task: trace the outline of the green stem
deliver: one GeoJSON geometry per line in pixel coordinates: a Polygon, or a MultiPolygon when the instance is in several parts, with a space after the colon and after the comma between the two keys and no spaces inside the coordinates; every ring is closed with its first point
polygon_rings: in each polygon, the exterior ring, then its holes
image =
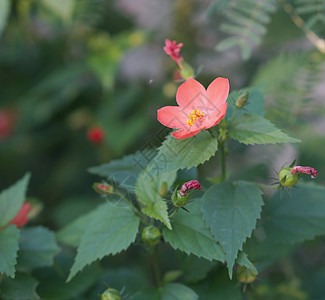
{"type": "Polygon", "coordinates": [[[119,192],[113,192],[113,194],[115,194],[122,198],[131,208],[140,218],[143,223],[147,225],[150,225],[146,218],[144,216],[132,203],[129,199],[119,192]]]}
{"type": "Polygon", "coordinates": [[[224,142],[219,142],[220,148],[221,165],[221,178],[223,182],[226,178],[226,158],[224,142]]]}
{"type": "Polygon", "coordinates": [[[216,137],[210,127],[208,130],[210,134],[212,137],[212,138],[216,139],[218,137],[216,137]]]}
{"type": "Polygon", "coordinates": [[[237,113],[238,109],[236,106],[234,112],[230,121],[230,125],[231,124],[235,117],[237,113]]]}
{"type": "Polygon", "coordinates": [[[155,247],[154,252],[152,255],[152,261],[154,273],[156,282],[158,287],[160,287],[162,285],[161,278],[161,272],[159,263],[158,254],[158,249],[159,248],[155,247]]]}
{"type": "Polygon", "coordinates": [[[177,207],[171,214],[169,217],[170,219],[172,217],[178,212],[179,208],[177,207]]]}
{"type": "Polygon", "coordinates": [[[262,188],[274,189],[278,189],[278,187],[276,186],[271,186],[263,184],[258,183],[258,185],[262,188]]]}

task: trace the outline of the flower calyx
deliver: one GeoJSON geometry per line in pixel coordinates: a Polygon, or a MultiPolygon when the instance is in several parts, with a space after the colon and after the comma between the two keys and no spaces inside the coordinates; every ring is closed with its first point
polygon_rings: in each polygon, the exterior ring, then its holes
{"type": "Polygon", "coordinates": [[[310,175],[312,179],[317,177],[318,175],[318,171],[311,167],[305,166],[295,166],[295,164],[296,160],[294,160],[290,166],[288,168],[284,168],[280,170],[279,175],[279,180],[280,186],[287,187],[292,187],[296,185],[299,179],[299,178],[302,174],[306,174],[310,175]]]}

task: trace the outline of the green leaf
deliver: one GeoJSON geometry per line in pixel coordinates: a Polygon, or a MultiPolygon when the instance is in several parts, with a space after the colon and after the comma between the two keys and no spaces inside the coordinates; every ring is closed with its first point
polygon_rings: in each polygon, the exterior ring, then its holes
{"type": "Polygon", "coordinates": [[[150,171],[151,173],[155,172],[168,171],[183,169],[189,169],[197,166],[203,163],[208,160],[213,156],[214,156],[218,148],[218,143],[216,139],[212,137],[208,131],[204,130],[198,134],[192,137],[184,139],[179,140],[170,135],[167,138],[159,149],[157,156],[153,160],[150,171]]]}
{"type": "Polygon", "coordinates": [[[161,292],[161,300],[198,300],[199,298],[198,296],[193,290],[186,286],[182,284],[178,283],[168,283],[163,286],[161,292]]]}
{"type": "Polygon", "coordinates": [[[19,211],[25,200],[25,196],[27,188],[28,183],[30,178],[30,174],[26,174],[23,178],[8,188],[4,190],[0,193],[0,227],[5,225],[15,217],[19,211]]]}
{"type": "Polygon", "coordinates": [[[149,162],[153,159],[156,153],[153,149],[149,149],[147,150],[140,151],[134,154],[128,155],[120,159],[114,160],[108,163],[93,167],[89,168],[88,170],[90,173],[105,177],[114,182],[118,183],[121,187],[129,189],[133,189],[139,175],[147,166],[149,162]]]}
{"type": "MultiPolygon", "coordinates": [[[[37,293],[40,295],[41,299],[65,300],[72,299],[85,299],[83,295],[89,288],[94,286],[99,279],[102,273],[102,269],[99,263],[95,263],[90,266],[84,268],[82,272],[80,272],[68,283],[65,282],[72,264],[73,260],[72,252],[68,250],[63,250],[55,258],[55,263],[53,267],[38,268],[33,271],[33,275],[39,280],[39,284],[37,288],[37,293]]],[[[92,298],[96,300],[100,298],[92,298]]]]}
{"type": "Polygon", "coordinates": [[[83,236],[87,229],[89,225],[96,217],[99,212],[102,208],[102,206],[99,206],[98,208],[88,213],[81,216],[57,232],[57,237],[60,242],[64,243],[73,247],[78,247],[80,244],[82,236],[83,236]]]}
{"type": "Polygon", "coordinates": [[[230,4],[226,6],[226,8],[223,14],[227,19],[221,24],[220,29],[224,32],[229,34],[230,36],[221,41],[217,47],[221,44],[221,48],[227,49],[237,45],[239,45],[241,51],[241,55],[244,60],[246,60],[250,58],[252,52],[253,46],[260,44],[263,36],[267,31],[266,25],[271,19],[270,15],[276,10],[277,6],[273,1],[267,0],[258,2],[251,0],[244,1],[240,1],[237,3],[230,1],[230,4]]]}
{"type": "Polygon", "coordinates": [[[216,240],[220,243],[226,254],[226,259],[228,266],[228,271],[231,278],[232,275],[232,269],[239,250],[242,250],[242,247],[247,238],[251,236],[252,231],[256,225],[256,221],[260,216],[263,200],[261,196],[261,192],[256,184],[243,181],[234,183],[228,182],[224,182],[211,186],[202,197],[202,206],[203,216],[205,220],[216,240]]]}
{"type": "Polygon", "coordinates": [[[13,278],[15,275],[15,269],[17,253],[19,246],[19,239],[20,231],[15,225],[10,225],[0,231],[0,274],[2,273],[7,275],[13,278]]]}
{"type": "Polygon", "coordinates": [[[58,253],[60,249],[55,241],[55,237],[53,232],[44,227],[39,226],[37,227],[24,228],[21,230],[20,245],[18,256],[18,265],[20,269],[28,270],[33,268],[40,267],[49,266],[53,264],[53,260],[54,256],[58,253]]]}
{"type": "Polygon", "coordinates": [[[256,274],[257,276],[258,272],[255,267],[252,263],[248,258],[246,253],[242,252],[241,251],[238,255],[237,260],[236,258],[236,263],[240,265],[245,267],[246,269],[250,270],[255,274],[256,274]]]}
{"type": "Polygon", "coordinates": [[[235,121],[233,125],[229,131],[229,135],[234,139],[238,141],[247,145],[250,144],[264,144],[287,143],[293,143],[300,142],[300,140],[290,137],[284,133],[276,127],[269,121],[257,115],[248,113],[239,116],[235,121]]]}
{"type": "Polygon", "coordinates": [[[0,3],[0,38],[6,26],[7,22],[10,12],[10,0],[1,0],[0,3]]]}
{"type": "Polygon", "coordinates": [[[182,278],[183,282],[188,283],[194,283],[198,282],[202,280],[207,276],[208,272],[216,266],[216,262],[212,262],[207,260],[203,258],[200,258],[194,255],[185,255],[182,257],[181,266],[183,275],[182,278]]]}
{"type": "Polygon", "coordinates": [[[161,300],[158,289],[154,288],[146,288],[148,289],[141,290],[137,292],[133,295],[126,299],[129,300],[161,300]]]}
{"type": "Polygon", "coordinates": [[[129,207],[117,207],[107,203],[101,210],[99,210],[94,219],[89,225],[85,233],[82,238],[75,261],[71,269],[68,281],[69,281],[81,270],[87,265],[110,254],[115,254],[129,247],[130,244],[135,240],[139,225],[139,219],[129,207]]]}
{"type": "Polygon", "coordinates": [[[218,51],[225,51],[231,48],[239,43],[239,41],[237,37],[230,37],[228,38],[227,38],[218,43],[216,47],[214,48],[218,51]]]}
{"type": "Polygon", "coordinates": [[[265,213],[267,217],[267,220],[264,224],[265,231],[268,238],[272,240],[276,243],[285,244],[292,244],[301,242],[305,240],[310,240],[319,235],[325,235],[325,190],[324,186],[313,184],[299,184],[297,189],[291,189],[290,193],[283,191],[276,192],[265,207],[265,213]]]}
{"type": "Polygon", "coordinates": [[[142,212],[153,218],[157,219],[164,223],[170,230],[171,228],[167,210],[167,205],[164,201],[162,197],[159,193],[161,187],[164,182],[167,184],[167,189],[169,189],[175,181],[177,173],[176,171],[172,171],[163,173],[154,174],[150,174],[146,169],[139,177],[136,187],[137,187],[137,195],[139,202],[143,205],[142,212]]]}
{"type": "Polygon", "coordinates": [[[166,202],[165,202],[162,200],[157,200],[156,202],[146,205],[141,211],[148,216],[161,221],[162,222],[166,225],[168,229],[172,229],[169,218],[168,213],[168,208],[166,202]]]}
{"type": "Polygon", "coordinates": [[[171,244],[174,249],[178,249],[188,254],[193,254],[199,257],[205,258],[209,260],[217,260],[223,262],[225,261],[225,256],[221,247],[214,239],[209,230],[205,224],[200,211],[200,199],[196,199],[185,207],[191,212],[179,211],[172,222],[173,230],[163,229],[163,234],[165,241],[171,244]]]}
{"type": "Polygon", "coordinates": [[[36,292],[36,286],[38,285],[38,281],[36,279],[29,275],[21,273],[17,273],[16,277],[13,279],[7,278],[5,277],[2,281],[0,286],[1,292],[1,299],[6,300],[33,300],[40,299],[36,292]]]}
{"type": "Polygon", "coordinates": [[[199,294],[200,298],[204,300],[243,300],[243,295],[241,291],[241,286],[234,280],[230,280],[228,274],[226,273],[224,268],[218,268],[211,273],[205,280],[195,285],[195,291],[199,294]]]}

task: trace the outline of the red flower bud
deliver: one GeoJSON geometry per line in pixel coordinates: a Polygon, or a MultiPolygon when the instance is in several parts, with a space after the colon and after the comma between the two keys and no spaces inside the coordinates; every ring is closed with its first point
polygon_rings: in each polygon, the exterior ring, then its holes
{"type": "Polygon", "coordinates": [[[192,180],[183,184],[180,191],[179,190],[179,194],[182,196],[185,196],[187,191],[190,189],[196,189],[200,190],[201,188],[201,186],[197,180],[192,180]]]}
{"type": "Polygon", "coordinates": [[[93,127],[95,128],[91,128],[87,133],[87,139],[91,142],[95,144],[100,144],[104,141],[104,137],[105,133],[103,129],[100,127],[93,127]]]}
{"type": "Polygon", "coordinates": [[[311,178],[316,178],[318,175],[318,171],[311,167],[305,166],[295,166],[290,170],[291,174],[295,175],[297,173],[302,173],[306,174],[311,175],[311,178]]]}
{"type": "Polygon", "coordinates": [[[179,191],[175,190],[172,196],[172,201],[175,207],[182,207],[186,205],[190,199],[191,197],[191,193],[187,193],[188,190],[192,189],[196,189],[200,190],[201,188],[201,186],[197,180],[191,180],[191,181],[184,183],[179,191]]]}
{"type": "Polygon", "coordinates": [[[98,183],[94,183],[93,185],[93,189],[97,192],[101,194],[107,194],[105,195],[113,193],[114,189],[113,186],[112,186],[108,184],[98,183]]]}
{"type": "Polygon", "coordinates": [[[28,215],[30,208],[30,204],[28,203],[24,203],[21,208],[17,214],[8,224],[12,224],[17,226],[19,228],[24,226],[28,221],[28,215]]]}

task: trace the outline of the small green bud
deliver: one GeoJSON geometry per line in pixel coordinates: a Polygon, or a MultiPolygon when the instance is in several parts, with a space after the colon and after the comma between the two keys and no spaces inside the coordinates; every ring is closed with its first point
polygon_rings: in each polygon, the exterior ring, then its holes
{"type": "Polygon", "coordinates": [[[156,246],[159,242],[161,238],[161,233],[159,229],[157,227],[153,226],[150,225],[150,226],[145,227],[142,232],[142,238],[143,242],[151,246],[156,246]]]}
{"type": "Polygon", "coordinates": [[[247,91],[243,91],[237,99],[236,102],[236,107],[238,108],[242,108],[246,105],[248,101],[249,93],[247,91]]]}
{"type": "Polygon", "coordinates": [[[105,194],[105,195],[113,193],[114,189],[113,186],[109,185],[110,184],[98,183],[94,183],[93,185],[93,189],[97,192],[101,194],[105,194]]]}
{"type": "Polygon", "coordinates": [[[182,207],[186,205],[190,199],[191,195],[191,193],[188,193],[184,195],[184,196],[179,193],[181,192],[176,190],[178,189],[176,188],[172,196],[171,200],[175,207],[182,207]]]}
{"type": "Polygon", "coordinates": [[[172,198],[172,201],[175,207],[181,207],[185,206],[188,202],[190,198],[190,194],[183,196],[179,194],[181,193],[177,192],[175,197],[172,198]]]}
{"type": "Polygon", "coordinates": [[[279,181],[281,185],[287,187],[291,187],[297,184],[299,178],[297,174],[292,174],[291,172],[291,168],[289,167],[290,168],[285,168],[280,171],[279,174],[279,181]]]}
{"type": "Polygon", "coordinates": [[[237,275],[238,281],[239,281],[243,283],[251,283],[256,280],[257,275],[255,271],[246,268],[240,265],[237,271],[237,275]]]}
{"type": "Polygon", "coordinates": [[[121,300],[121,297],[119,291],[115,290],[117,289],[108,288],[101,296],[101,300],[121,300]]]}
{"type": "Polygon", "coordinates": [[[167,182],[164,181],[161,185],[159,192],[160,196],[165,197],[168,191],[168,189],[167,182]]]}
{"type": "Polygon", "coordinates": [[[190,78],[194,78],[195,73],[194,72],[193,68],[183,60],[182,60],[180,61],[179,62],[180,69],[180,73],[182,77],[182,78],[186,80],[190,78]]]}

